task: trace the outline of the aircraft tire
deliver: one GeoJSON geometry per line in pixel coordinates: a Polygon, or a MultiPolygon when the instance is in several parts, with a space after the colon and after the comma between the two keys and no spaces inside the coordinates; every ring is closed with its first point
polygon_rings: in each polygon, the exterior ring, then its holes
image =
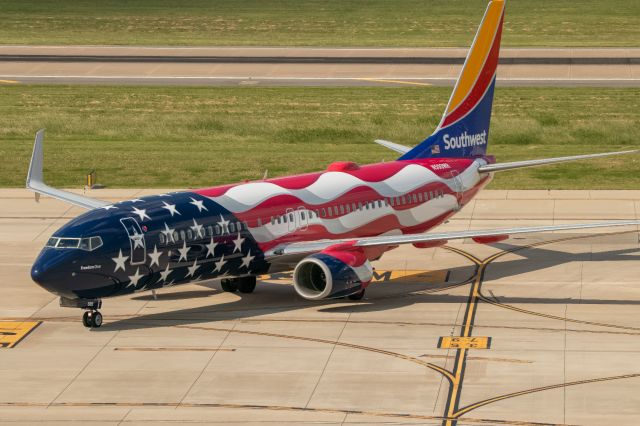
{"type": "Polygon", "coordinates": [[[90,328],[91,326],[90,311],[85,311],[82,317],[82,321],[83,325],[87,328],[90,328]]]}
{"type": "Polygon", "coordinates": [[[362,289],[362,290],[356,293],[347,296],[349,300],[357,301],[362,299],[364,297],[365,293],[365,289],[362,289]]]}
{"type": "Polygon", "coordinates": [[[226,292],[236,292],[238,289],[238,283],[232,280],[226,279],[224,279],[220,282],[222,290],[226,292]]]}
{"type": "Polygon", "coordinates": [[[245,277],[239,280],[238,285],[238,290],[242,293],[248,294],[254,292],[256,285],[256,277],[252,276],[250,277],[245,277]]]}
{"type": "Polygon", "coordinates": [[[95,311],[91,317],[91,327],[94,328],[98,328],[102,326],[103,322],[103,318],[102,314],[98,311],[95,311]]]}

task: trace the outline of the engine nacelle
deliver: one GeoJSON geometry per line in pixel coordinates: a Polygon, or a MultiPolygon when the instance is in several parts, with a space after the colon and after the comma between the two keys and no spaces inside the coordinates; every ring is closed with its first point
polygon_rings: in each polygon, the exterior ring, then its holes
{"type": "Polygon", "coordinates": [[[327,249],[327,250],[309,256],[300,261],[294,271],[293,277],[294,287],[297,293],[302,297],[309,300],[318,300],[328,298],[336,298],[348,296],[359,292],[366,288],[373,277],[373,269],[364,252],[356,249],[344,251],[327,249]]]}

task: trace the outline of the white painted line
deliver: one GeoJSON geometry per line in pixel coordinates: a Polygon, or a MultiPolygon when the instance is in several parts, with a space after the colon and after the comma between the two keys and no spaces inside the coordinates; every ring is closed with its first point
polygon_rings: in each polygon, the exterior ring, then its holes
{"type": "MultiPolygon", "coordinates": [[[[355,80],[364,81],[369,79],[394,80],[455,81],[459,77],[405,77],[383,76],[343,77],[309,77],[281,76],[277,77],[269,76],[158,76],[138,75],[108,76],[98,75],[94,76],[86,75],[10,75],[0,75],[0,78],[17,79],[41,78],[56,79],[124,79],[178,79],[187,80],[191,79],[206,80],[296,80],[304,81],[315,80],[355,80]]],[[[611,82],[624,81],[640,81],[640,78],[537,78],[534,77],[530,78],[497,78],[498,81],[520,81],[524,82],[539,81],[584,81],[589,82],[596,81],[611,82]]]]}

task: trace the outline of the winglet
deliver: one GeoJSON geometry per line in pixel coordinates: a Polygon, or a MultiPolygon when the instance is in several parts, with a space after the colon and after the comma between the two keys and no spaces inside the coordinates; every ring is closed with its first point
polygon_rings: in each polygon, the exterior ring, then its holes
{"type": "Polygon", "coordinates": [[[380,145],[397,152],[404,154],[410,151],[412,148],[402,145],[389,141],[377,139],[374,142],[380,145]]]}
{"type": "MultiPolygon", "coordinates": [[[[45,129],[39,129],[36,134],[34,146],[26,181],[26,188],[31,189],[35,191],[31,184],[32,182],[41,183],[43,182],[43,150],[42,145],[45,129]]],[[[39,202],[40,194],[39,192],[35,192],[35,198],[36,202],[39,202]]]]}
{"type": "Polygon", "coordinates": [[[44,183],[43,176],[43,149],[44,129],[40,129],[36,134],[33,152],[26,180],[26,188],[35,192],[36,201],[39,201],[40,194],[44,194],[52,197],[86,209],[91,209],[105,206],[109,204],[108,202],[57,189],[49,186],[44,183]]]}

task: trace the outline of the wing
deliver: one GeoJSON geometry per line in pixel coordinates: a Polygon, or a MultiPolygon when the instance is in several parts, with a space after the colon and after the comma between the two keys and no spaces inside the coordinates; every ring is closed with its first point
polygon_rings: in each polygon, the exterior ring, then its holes
{"type": "Polygon", "coordinates": [[[105,201],[83,196],[81,195],[51,187],[45,184],[43,180],[43,145],[44,129],[40,129],[36,134],[33,152],[26,181],[26,188],[36,192],[36,201],[40,193],[86,209],[92,209],[102,207],[111,204],[105,201]]]}
{"type": "Polygon", "coordinates": [[[490,230],[460,231],[389,236],[381,236],[356,239],[328,240],[283,244],[265,253],[267,257],[275,257],[285,255],[298,255],[322,251],[328,247],[343,243],[351,243],[353,247],[371,247],[392,246],[406,244],[422,243],[470,238],[478,238],[499,237],[519,234],[523,234],[570,230],[640,225],[640,220],[631,220],[627,221],[613,221],[594,223],[573,224],[512,228],[502,228],[490,230]]]}

